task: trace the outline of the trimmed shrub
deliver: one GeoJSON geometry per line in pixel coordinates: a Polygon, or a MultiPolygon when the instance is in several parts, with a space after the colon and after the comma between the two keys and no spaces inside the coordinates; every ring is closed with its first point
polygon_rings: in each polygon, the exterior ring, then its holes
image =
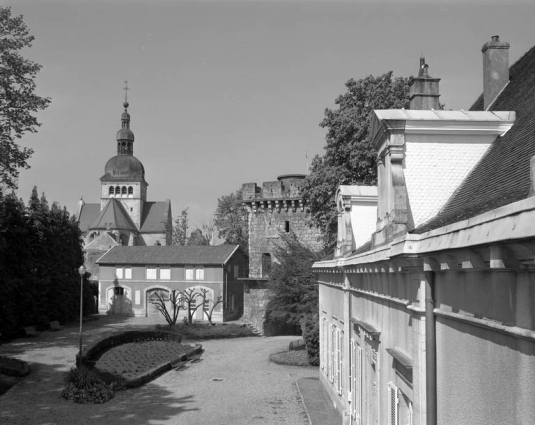
{"type": "Polygon", "coordinates": [[[114,390],[113,385],[108,385],[98,377],[98,375],[86,367],[82,366],[79,368],[72,368],[66,375],[64,379],[66,386],[62,391],[62,397],[80,404],[91,403],[99,404],[105,402],[114,397],[114,390]]]}
{"type": "Polygon", "coordinates": [[[302,334],[305,341],[306,348],[308,355],[310,365],[319,365],[319,318],[317,314],[312,315],[306,315],[301,321],[302,334]]]}

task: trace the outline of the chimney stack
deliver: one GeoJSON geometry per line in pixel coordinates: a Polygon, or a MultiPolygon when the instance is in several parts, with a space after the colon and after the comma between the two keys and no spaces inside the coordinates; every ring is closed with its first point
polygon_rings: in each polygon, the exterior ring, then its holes
{"type": "Polygon", "coordinates": [[[509,81],[509,50],[510,44],[506,42],[500,42],[498,35],[492,37],[492,41],[488,42],[482,47],[483,59],[483,73],[484,95],[484,109],[486,110],[493,102],[497,96],[509,81]]]}
{"type": "Polygon", "coordinates": [[[432,78],[428,73],[428,66],[425,62],[425,57],[420,57],[420,67],[418,77],[414,78],[409,82],[410,90],[410,110],[429,110],[434,109],[436,110],[440,109],[439,96],[439,84],[440,78],[432,78]]]}

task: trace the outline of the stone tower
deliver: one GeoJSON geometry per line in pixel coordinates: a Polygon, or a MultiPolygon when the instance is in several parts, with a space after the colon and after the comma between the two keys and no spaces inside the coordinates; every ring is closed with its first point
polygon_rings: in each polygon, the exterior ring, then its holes
{"type": "Polygon", "coordinates": [[[269,278],[271,263],[274,259],[272,252],[275,244],[280,242],[280,232],[294,232],[301,242],[318,251],[322,249],[322,238],[319,230],[309,225],[310,217],[310,212],[300,193],[301,185],[305,176],[301,174],[280,175],[276,181],[264,182],[260,188],[256,183],[247,183],[243,185],[242,190],[243,203],[249,214],[249,279],[265,279],[269,278]]]}

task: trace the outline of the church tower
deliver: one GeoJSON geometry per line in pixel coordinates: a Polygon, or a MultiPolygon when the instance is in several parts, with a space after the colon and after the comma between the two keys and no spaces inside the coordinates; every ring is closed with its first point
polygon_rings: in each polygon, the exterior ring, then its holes
{"type": "Polygon", "coordinates": [[[128,111],[129,104],[125,98],[124,107],[124,111],[121,116],[121,127],[117,133],[116,137],[117,143],[117,155],[113,157],[106,163],[104,175],[100,178],[101,184],[101,211],[109,204],[110,199],[114,199],[120,202],[137,228],[141,229],[143,211],[147,198],[147,190],[148,184],[145,180],[145,171],[142,163],[133,155],[134,139],[134,135],[130,127],[130,115],[128,111]]]}

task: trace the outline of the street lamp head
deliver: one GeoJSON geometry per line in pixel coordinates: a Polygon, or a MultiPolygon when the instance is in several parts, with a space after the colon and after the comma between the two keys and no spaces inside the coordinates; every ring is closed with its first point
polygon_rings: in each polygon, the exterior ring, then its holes
{"type": "Polygon", "coordinates": [[[86,272],[86,269],[83,264],[78,270],[78,271],[80,275],[80,276],[84,276],[86,272]]]}

